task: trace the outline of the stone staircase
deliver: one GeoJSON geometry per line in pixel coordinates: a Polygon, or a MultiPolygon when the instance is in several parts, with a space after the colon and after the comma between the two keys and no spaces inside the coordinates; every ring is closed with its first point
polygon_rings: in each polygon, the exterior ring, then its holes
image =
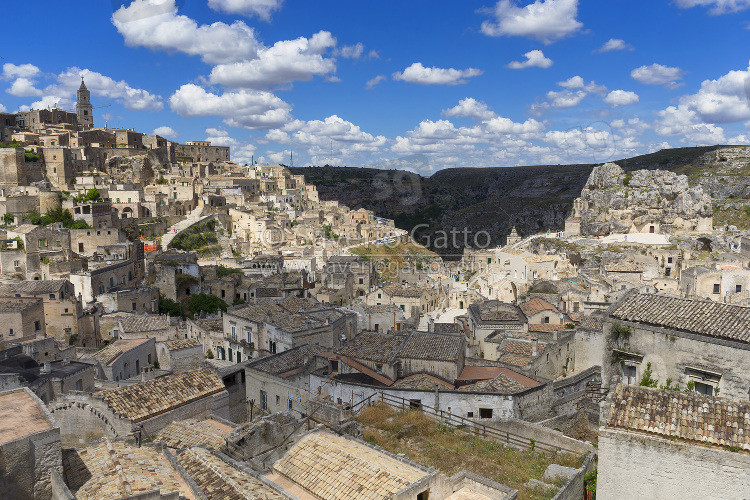
{"type": "Polygon", "coordinates": [[[169,245],[178,234],[189,227],[210,217],[210,215],[206,216],[201,216],[203,207],[197,207],[189,213],[185,219],[169,227],[161,239],[161,247],[164,252],[168,249],[169,245]]]}

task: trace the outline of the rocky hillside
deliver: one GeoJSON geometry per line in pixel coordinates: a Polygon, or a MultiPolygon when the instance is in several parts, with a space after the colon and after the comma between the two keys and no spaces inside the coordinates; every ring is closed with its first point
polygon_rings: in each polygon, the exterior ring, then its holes
{"type": "MultiPolygon", "coordinates": [[[[481,168],[462,168],[441,170],[430,177],[424,177],[405,171],[339,167],[311,167],[293,168],[293,173],[305,175],[307,180],[318,186],[322,200],[337,200],[353,208],[368,208],[383,216],[395,219],[397,226],[409,230],[416,228],[417,240],[444,256],[461,255],[465,241],[462,235],[444,249],[435,245],[441,231],[468,229],[470,236],[484,230],[490,235],[492,245],[502,243],[514,224],[522,236],[549,229],[554,230],[563,229],[565,219],[571,212],[573,200],[579,197],[595,164],[481,168]]],[[[727,211],[715,211],[715,225],[731,223],[750,229],[750,147],[736,146],[711,146],[663,150],[655,153],[615,161],[624,171],[664,169],[687,176],[690,187],[699,186],[714,198],[714,209],[728,202],[732,207],[732,220],[726,220],[727,211]]]]}
{"type": "Polygon", "coordinates": [[[627,173],[616,163],[607,163],[594,168],[581,194],[579,210],[574,210],[574,215],[579,216],[581,235],[606,235],[612,233],[649,232],[649,226],[659,225],[659,232],[674,234],[681,231],[710,231],[711,227],[708,219],[712,214],[711,200],[700,185],[690,187],[686,176],[666,170],[632,170],[627,173]]]}

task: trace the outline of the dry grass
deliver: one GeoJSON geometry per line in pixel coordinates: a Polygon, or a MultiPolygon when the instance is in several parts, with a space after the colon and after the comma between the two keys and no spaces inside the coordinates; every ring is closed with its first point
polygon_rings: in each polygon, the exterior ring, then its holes
{"type": "Polygon", "coordinates": [[[581,467],[583,456],[564,454],[553,457],[534,451],[520,451],[505,447],[495,441],[480,439],[463,431],[447,428],[418,411],[397,411],[385,405],[376,405],[363,410],[357,419],[364,428],[365,440],[395,454],[402,453],[415,462],[434,468],[449,476],[465,469],[498,482],[519,490],[518,500],[536,500],[551,499],[558,489],[530,489],[524,485],[531,478],[542,480],[545,469],[553,463],[576,468],[581,467]],[[399,439],[396,434],[409,424],[414,426],[399,439]]]}

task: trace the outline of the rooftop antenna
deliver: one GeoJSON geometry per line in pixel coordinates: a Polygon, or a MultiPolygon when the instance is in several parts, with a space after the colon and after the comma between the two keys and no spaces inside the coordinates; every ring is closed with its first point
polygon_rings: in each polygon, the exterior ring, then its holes
{"type": "Polygon", "coordinates": [[[290,168],[293,167],[293,150],[290,150],[290,168]]]}

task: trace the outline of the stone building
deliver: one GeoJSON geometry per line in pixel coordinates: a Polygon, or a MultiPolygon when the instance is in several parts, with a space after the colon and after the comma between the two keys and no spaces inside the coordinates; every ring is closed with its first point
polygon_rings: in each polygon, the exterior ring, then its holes
{"type": "Polygon", "coordinates": [[[678,498],[686,500],[701,500],[709,498],[746,498],[750,495],[750,432],[746,416],[750,411],[750,402],[628,385],[619,385],[603,405],[602,420],[603,424],[599,431],[598,458],[597,497],[625,499],[662,498],[678,498]]]}
{"type": "Polygon", "coordinates": [[[199,369],[203,366],[204,356],[203,347],[201,343],[195,339],[187,338],[188,339],[172,340],[156,343],[156,352],[159,363],[161,369],[168,370],[177,373],[199,369]]]}
{"type": "Polygon", "coordinates": [[[650,365],[651,377],[663,385],[669,381],[683,390],[691,386],[695,392],[719,395],[746,400],[750,386],[750,373],[736,362],[750,349],[750,308],[702,300],[677,298],[653,294],[631,292],[611,307],[603,321],[601,339],[597,342],[603,349],[601,362],[590,360],[603,367],[602,379],[605,386],[621,383],[637,385],[650,365]]]}
{"type": "Polygon", "coordinates": [[[0,341],[21,340],[27,338],[46,337],[46,325],[44,313],[44,304],[42,299],[37,297],[6,297],[0,299],[0,341]]]}
{"type": "Polygon", "coordinates": [[[96,367],[96,377],[101,380],[115,381],[116,382],[139,376],[143,369],[151,368],[157,358],[154,338],[145,338],[147,339],[116,340],[89,357],[82,358],[83,362],[93,363],[96,367]]]}
{"type": "Polygon", "coordinates": [[[471,344],[480,355],[487,355],[494,346],[487,345],[487,338],[497,332],[512,333],[521,333],[529,331],[526,317],[518,306],[498,301],[483,301],[469,305],[468,311],[468,324],[471,336],[471,344]]]}
{"type": "Polygon", "coordinates": [[[221,379],[210,368],[194,371],[160,377],[149,381],[98,392],[90,396],[79,394],[74,396],[63,395],[49,405],[50,411],[59,424],[63,443],[66,447],[78,446],[104,438],[126,437],[137,430],[144,441],[176,420],[206,417],[214,415],[224,419],[229,419],[228,394],[221,379]]]}
{"type": "Polygon", "coordinates": [[[738,267],[739,266],[718,264],[713,267],[703,266],[692,267],[681,272],[679,286],[682,296],[689,298],[702,298],[720,302],[735,303],[739,302],[745,304],[750,296],[750,269],[738,267]]]}
{"type": "Polygon", "coordinates": [[[71,282],[66,280],[30,281],[0,285],[0,297],[37,297],[42,299],[44,311],[46,334],[65,342],[69,341],[71,336],[79,333],[79,324],[84,320],[82,307],[75,294],[74,288],[71,282]]]}
{"type": "Polygon", "coordinates": [[[55,420],[42,402],[27,387],[0,393],[0,456],[4,457],[0,464],[0,497],[10,499],[46,499],[53,498],[53,475],[61,476],[62,471],[60,431],[55,420]]]}

